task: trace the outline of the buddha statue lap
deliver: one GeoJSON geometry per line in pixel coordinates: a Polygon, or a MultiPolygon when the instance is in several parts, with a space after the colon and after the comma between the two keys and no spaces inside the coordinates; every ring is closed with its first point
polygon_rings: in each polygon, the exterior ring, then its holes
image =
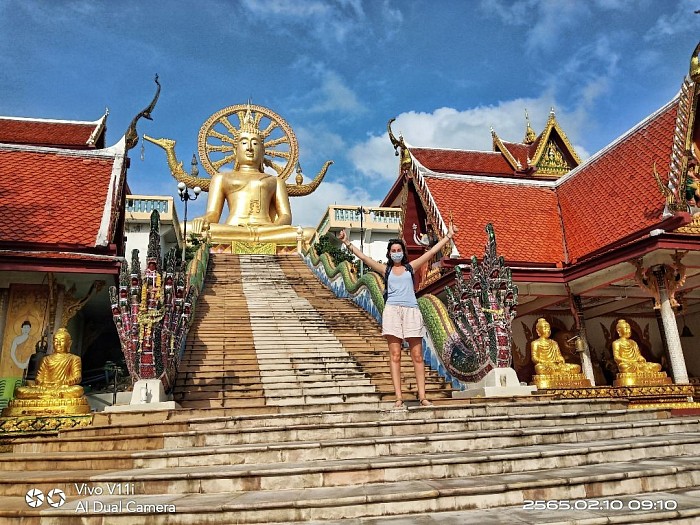
{"type": "Polygon", "coordinates": [[[631,339],[631,327],[626,320],[620,319],[615,327],[619,336],[612,344],[613,355],[619,371],[613,384],[615,386],[649,386],[669,384],[673,381],[661,370],[661,364],[649,362],[642,356],[637,343],[631,339]]]}
{"type": "Polygon", "coordinates": [[[79,356],[69,353],[72,341],[69,332],[64,328],[60,328],[54,336],[54,353],[46,356],[41,360],[34,385],[22,386],[15,388],[15,396],[3,411],[2,416],[41,415],[67,415],[86,414],[90,412],[90,408],[80,383],[82,372],[81,360],[79,356]]]}
{"type": "Polygon", "coordinates": [[[531,342],[531,358],[535,366],[535,374],[532,381],[539,389],[556,388],[570,388],[591,387],[590,381],[582,373],[579,365],[566,363],[561,353],[558,343],[551,339],[551,325],[543,318],[539,318],[536,325],[536,331],[539,338],[531,342]]]}
{"type": "Polygon", "coordinates": [[[225,114],[238,113],[240,120],[240,129],[234,129],[231,123],[220,115],[226,110],[214,115],[203,127],[200,135],[222,141],[222,145],[200,144],[200,155],[212,178],[206,179],[189,176],[183,171],[174,154],[174,141],[167,139],[154,139],[145,135],[145,139],[165,149],[173,177],[191,187],[198,186],[209,193],[205,214],[187,223],[187,231],[197,235],[209,235],[213,244],[246,243],[268,243],[286,246],[296,246],[300,236],[303,241],[310,242],[315,229],[292,226],[290,196],[302,196],[311,193],[321,182],[331,161],[327,162],[313,182],[304,186],[302,173],[298,170],[296,186],[285,183],[291,169],[296,165],[296,141],[291,130],[279,116],[264,108],[250,105],[246,107],[236,106],[225,114]],[[212,163],[208,156],[211,151],[225,152],[232,151],[231,155],[212,163]],[[266,154],[287,159],[287,164],[282,168],[266,158],[266,154]],[[268,140],[269,131],[279,126],[285,135],[280,138],[268,140]],[[258,129],[258,123],[263,116],[271,119],[271,124],[264,130],[258,129]],[[233,171],[219,171],[219,167],[228,160],[234,160],[233,171]],[[213,126],[223,123],[232,136],[216,131],[213,126]],[[290,151],[277,152],[272,149],[281,144],[289,144],[290,151]],[[229,214],[224,223],[220,223],[225,203],[229,206],[229,214]],[[266,164],[279,172],[278,176],[269,174],[264,171],[266,164]]]}

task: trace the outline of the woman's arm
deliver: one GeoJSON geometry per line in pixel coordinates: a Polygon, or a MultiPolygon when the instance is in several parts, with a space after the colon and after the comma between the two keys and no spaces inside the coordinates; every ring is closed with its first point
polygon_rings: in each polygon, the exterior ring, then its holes
{"type": "Polygon", "coordinates": [[[453,224],[450,224],[449,230],[446,236],[444,237],[428,251],[415,260],[410,262],[415,272],[416,271],[431,260],[434,256],[436,254],[452,239],[457,231],[453,224]]]}
{"type": "Polygon", "coordinates": [[[386,272],[386,265],[385,265],[374,260],[355,248],[354,246],[349,240],[344,230],[342,229],[337,238],[347,247],[351,254],[355,255],[357,257],[373,270],[384,276],[386,272]]]}

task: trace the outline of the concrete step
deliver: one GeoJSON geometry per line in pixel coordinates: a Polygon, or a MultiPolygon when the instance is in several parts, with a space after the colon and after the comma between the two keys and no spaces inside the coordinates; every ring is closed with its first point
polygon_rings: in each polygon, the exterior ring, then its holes
{"type": "MultiPolygon", "coordinates": [[[[128,475],[116,476],[106,475],[90,482],[104,485],[122,479],[133,479],[136,496],[129,499],[142,504],[168,503],[175,506],[176,514],[162,512],[148,514],[149,523],[187,524],[200,523],[205,515],[208,523],[284,523],[347,519],[374,516],[417,514],[497,507],[519,506],[529,500],[577,500],[604,495],[611,497],[650,492],[675,491],[700,485],[700,473],[694,467],[700,456],[684,456],[667,459],[644,459],[634,463],[616,462],[599,465],[474,476],[469,478],[382,482],[366,485],[336,486],[300,489],[265,489],[254,487],[241,491],[227,491],[221,480],[202,477],[192,479],[189,488],[198,488],[198,492],[173,490],[179,483],[165,473],[148,478],[149,493],[139,492],[144,482],[128,475]]],[[[74,478],[61,481],[67,489],[68,502],[60,509],[48,511],[24,510],[23,514],[29,516],[50,515],[75,520],[78,500],[75,495],[74,478]]],[[[23,493],[4,497],[0,501],[0,517],[15,517],[18,508],[27,509],[23,493]]],[[[115,514],[98,510],[83,514],[80,519],[109,514],[109,524],[133,524],[134,515],[126,512],[115,514]]],[[[124,500],[123,496],[101,496],[91,498],[107,505],[124,500]]],[[[251,475],[263,476],[266,472],[260,471],[251,475]]],[[[60,482],[46,479],[47,484],[60,482]]]]}
{"type": "Polygon", "coordinates": [[[57,471],[53,470],[13,471],[13,480],[0,478],[0,496],[23,496],[29,488],[43,484],[67,483],[66,494],[77,495],[75,484],[88,483],[97,476],[100,481],[116,483],[134,483],[138,494],[180,494],[192,491],[193,482],[198,486],[197,493],[237,492],[249,490],[269,490],[335,487],[351,487],[355,485],[429,479],[461,480],[495,474],[537,471],[544,472],[605,464],[610,457],[626,456],[625,469],[633,470],[638,463],[653,462],[687,465],[683,471],[695,477],[700,485],[700,472],[689,460],[700,460],[700,435],[692,434],[675,434],[671,437],[647,436],[590,441],[578,446],[569,443],[509,448],[504,450],[492,449],[487,453],[466,451],[401,455],[394,453],[388,456],[333,459],[326,457],[316,461],[292,462],[288,461],[248,464],[242,462],[244,452],[237,457],[228,452],[206,456],[214,463],[203,464],[189,456],[177,457],[178,464],[161,467],[140,467],[130,470],[110,471],[94,464],[90,470],[57,471]],[[227,462],[220,465],[217,460],[227,462]]]}
{"type": "MultiPolygon", "coordinates": [[[[572,426],[555,426],[540,434],[537,429],[528,429],[520,433],[504,432],[495,435],[495,431],[447,431],[425,434],[416,433],[410,426],[385,428],[393,433],[371,437],[352,437],[352,427],[345,428],[345,436],[335,426],[329,431],[320,427],[315,435],[329,436],[319,441],[309,440],[314,434],[308,429],[298,429],[294,432],[271,428],[264,431],[213,431],[209,434],[199,431],[167,433],[162,449],[135,450],[125,449],[110,450],[47,452],[43,455],[35,453],[16,453],[8,457],[0,456],[0,467],[4,471],[22,471],[59,469],[63,471],[97,468],[103,470],[273,463],[293,463],[351,459],[371,461],[384,457],[418,456],[427,457],[432,454],[467,453],[482,461],[491,461],[506,448],[525,454],[522,458],[549,458],[563,450],[575,451],[585,447],[600,454],[608,454],[620,447],[652,446],[652,442],[659,444],[659,431],[665,433],[664,439],[673,441],[674,446],[682,446],[695,451],[700,445],[700,437],[697,433],[698,425],[682,425],[669,423],[661,426],[632,425],[625,423],[593,424],[590,429],[578,433],[576,442],[571,440],[572,426]],[[548,454],[535,449],[548,446],[548,454]],[[651,442],[634,441],[644,436],[651,442]]],[[[146,436],[133,434],[130,439],[139,440],[146,436]]]]}
{"type": "MultiPolygon", "coordinates": [[[[583,414],[574,412],[553,417],[542,414],[512,415],[473,415],[467,424],[459,415],[466,412],[461,407],[437,406],[433,408],[418,408],[405,411],[390,410],[382,413],[383,420],[376,420],[376,412],[358,409],[331,413],[319,411],[314,414],[296,413],[279,414],[272,418],[266,415],[252,415],[233,418],[221,417],[189,419],[184,421],[136,422],[129,425],[113,425],[63,433],[61,437],[38,442],[32,439],[15,441],[13,453],[35,454],[63,452],[88,448],[92,450],[140,450],[140,442],[125,442],[125,435],[136,440],[154,433],[163,437],[158,448],[170,448],[251,443],[280,443],[299,440],[358,439],[395,437],[431,434],[434,440],[444,439],[442,434],[471,432],[475,442],[463,445],[467,448],[489,448],[491,439],[503,447],[521,445],[521,436],[538,436],[539,443],[549,440],[577,441],[576,428],[584,427],[594,433],[592,437],[613,438],[616,432],[632,435],[636,431],[650,436],[655,433],[694,432],[700,424],[700,419],[649,419],[648,414],[613,410],[583,414]],[[436,417],[435,412],[453,417],[436,417]]],[[[148,443],[147,449],[153,449],[152,444],[148,443]]]]}

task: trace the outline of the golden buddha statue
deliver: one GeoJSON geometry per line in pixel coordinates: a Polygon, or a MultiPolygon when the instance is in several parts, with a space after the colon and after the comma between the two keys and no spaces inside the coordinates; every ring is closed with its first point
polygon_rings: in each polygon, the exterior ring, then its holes
{"type": "Polygon", "coordinates": [[[314,233],[314,228],[300,228],[292,226],[292,217],[289,197],[308,195],[320,184],[331,162],[327,162],[311,184],[302,184],[303,176],[298,165],[298,148],[293,132],[282,118],[264,107],[248,105],[244,106],[231,106],[213,115],[200,130],[199,150],[203,165],[211,175],[211,179],[195,177],[184,172],[174,153],[175,142],[168,139],[154,139],[144,135],[145,139],[165,149],[169,166],[174,177],[189,187],[198,186],[209,193],[205,214],[192,220],[187,226],[189,231],[195,234],[209,233],[213,243],[245,242],[296,245],[299,234],[308,242],[314,233]],[[297,170],[296,185],[287,185],[286,180],[296,165],[297,170]],[[266,155],[287,160],[283,167],[266,158],[266,155]],[[231,161],[235,162],[232,171],[219,171],[219,167],[231,161]],[[241,122],[237,129],[227,118],[235,113],[241,122]],[[220,224],[225,202],[228,206],[229,214],[224,223],[220,224]],[[258,126],[262,118],[269,118],[270,124],[262,131],[258,126]],[[265,172],[265,165],[278,172],[277,176],[265,172]],[[276,129],[280,130],[281,136],[267,140],[276,129]],[[222,158],[214,161],[211,154],[223,154],[222,158]],[[274,150],[279,146],[288,146],[284,151],[274,150]],[[211,140],[221,141],[212,145],[211,140]]]}
{"type": "Polygon", "coordinates": [[[621,319],[617,323],[616,328],[619,338],[612,343],[613,356],[619,370],[613,386],[648,386],[668,384],[672,382],[665,372],[661,372],[661,364],[649,362],[642,356],[637,343],[631,339],[631,328],[627,320],[621,319]]]}
{"type": "Polygon", "coordinates": [[[76,414],[85,414],[90,412],[90,408],[84,395],[83,389],[79,384],[81,380],[82,369],[80,356],[69,353],[72,341],[69,332],[64,328],[60,328],[54,336],[54,353],[46,356],[41,360],[34,385],[20,386],[15,389],[15,398],[9,402],[8,407],[3,410],[3,416],[36,415],[76,414]]]}
{"type": "Polygon", "coordinates": [[[556,388],[567,388],[590,387],[590,382],[582,373],[579,365],[566,363],[561,353],[558,343],[551,339],[551,325],[543,318],[539,318],[536,325],[536,331],[539,338],[531,342],[531,358],[535,366],[535,374],[532,381],[539,389],[556,388]]]}

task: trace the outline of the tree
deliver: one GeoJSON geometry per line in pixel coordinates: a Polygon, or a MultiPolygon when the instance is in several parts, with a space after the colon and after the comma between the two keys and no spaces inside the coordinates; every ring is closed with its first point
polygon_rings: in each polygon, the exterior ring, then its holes
{"type": "Polygon", "coordinates": [[[355,256],[348,252],[341,249],[340,244],[335,238],[328,234],[320,235],[318,242],[314,245],[318,254],[327,253],[337,267],[342,261],[347,261],[353,265],[357,264],[355,256]]]}

